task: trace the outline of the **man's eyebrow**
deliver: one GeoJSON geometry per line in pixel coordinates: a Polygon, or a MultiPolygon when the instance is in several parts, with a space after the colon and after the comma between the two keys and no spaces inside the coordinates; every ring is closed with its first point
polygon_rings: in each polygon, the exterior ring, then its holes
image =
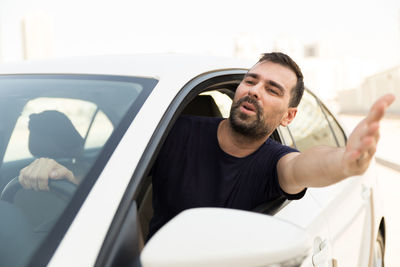
{"type": "Polygon", "coordinates": [[[268,80],[267,82],[268,84],[277,88],[283,93],[286,91],[284,87],[272,80],[268,80]]]}
{"type": "MultiPolygon", "coordinates": [[[[278,89],[283,93],[287,92],[286,91],[284,87],[278,83],[272,80],[267,80],[266,83],[272,86],[277,88],[278,89]]],[[[259,79],[261,77],[258,74],[249,72],[247,73],[246,73],[244,78],[249,77],[251,77],[255,79],[259,79]]]]}
{"type": "Polygon", "coordinates": [[[249,77],[251,77],[257,79],[259,78],[259,75],[254,73],[247,72],[244,77],[244,78],[249,77]]]}

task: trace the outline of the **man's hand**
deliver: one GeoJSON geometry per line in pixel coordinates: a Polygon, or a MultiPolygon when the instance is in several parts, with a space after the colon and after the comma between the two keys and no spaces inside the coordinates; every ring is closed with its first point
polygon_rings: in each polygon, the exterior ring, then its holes
{"type": "Polygon", "coordinates": [[[73,183],[78,184],[78,183],[72,172],[65,167],[57,163],[55,160],[47,158],[39,158],[26,167],[20,171],[19,180],[20,184],[26,189],[43,190],[49,190],[48,183],[48,179],[66,179],[73,183]]]}
{"type": "Polygon", "coordinates": [[[375,152],[379,138],[379,123],[383,116],[387,107],[394,101],[395,97],[391,94],[387,94],[377,100],[371,108],[366,118],[360,122],[350,135],[346,147],[339,148],[326,146],[316,146],[300,153],[290,153],[282,157],[277,164],[279,182],[283,190],[288,193],[293,194],[297,193],[307,187],[321,187],[330,185],[338,182],[350,176],[358,175],[365,172],[375,152]]]}
{"type": "Polygon", "coordinates": [[[359,123],[350,135],[346,147],[343,159],[344,174],[347,176],[358,175],[364,173],[368,167],[371,160],[375,152],[379,138],[379,123],[385,113],[386,108],[395,100],[394,94],[386,94],[377,100],[371,108],[366,118],[359,123]]]}

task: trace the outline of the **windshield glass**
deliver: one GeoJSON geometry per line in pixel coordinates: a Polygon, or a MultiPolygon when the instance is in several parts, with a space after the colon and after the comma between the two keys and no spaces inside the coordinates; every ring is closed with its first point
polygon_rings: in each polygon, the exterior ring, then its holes
{"type": "MultiPolygon", "coordinates": [[[[0,207],[0,266],[26,266],[31,256],[44,240],[51,240],[50,232],[75,196],[81,193],[79,205],[81,204],[118,142],[127,126],[133,119],[158,81],[150,78],[86,75],[11,75],[9,76],[0,76],[0,190],[1,194],[0,207]],[[73,175],[51,172],[55,165],[60,165],[72,171],[73,175]],[[58,179],[50,179],[48,184],[39,178],[63,175],[58,179]],[[92,179],[91,183],[85,183],[85,190],[79,190],[86,179],[92,179]]],[[[68,210],[69,214],[78,212],[79,206],[68,210]]],[[[50,244],[58,245],[59,241],[54,241],[50,244]]]]}

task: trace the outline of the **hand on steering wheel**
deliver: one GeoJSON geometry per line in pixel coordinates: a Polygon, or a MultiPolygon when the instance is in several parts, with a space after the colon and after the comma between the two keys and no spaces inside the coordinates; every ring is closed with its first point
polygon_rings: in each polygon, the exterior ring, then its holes
{"type": "Polygon", "coordinates": [[[74,184],[78,184],[78,182],[71,171],[62,165],[58,164],[55,160],[48,158],[39,158],[26,167],[21,170],[18,179],[23,188],[27,189],[42,190],[49,190],[48,181],[50,179],[58,180],[62,179],[66,179],[74,184]]]}
{"type": "MultiPolygon", "coordinates": [[[[50,192],[55,193],[60,197],[64,199],[69,199],[74,193],[77,187],[77,185],[76,184],[64,179],[60,180],[50,180],[49,182],[50,192]]],[[[0,200],[6,201],[10,203],[14,203],[14,198],[18,191],[23,189],[22,186],[18,180],[18,177],[15,177],[6,185],[0,195],[0,200]]]]}

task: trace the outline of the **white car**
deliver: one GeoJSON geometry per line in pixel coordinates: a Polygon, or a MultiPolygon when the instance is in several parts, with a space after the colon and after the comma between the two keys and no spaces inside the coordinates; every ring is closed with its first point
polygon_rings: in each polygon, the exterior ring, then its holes
{"type": "MultiPolygon", "coordinates": [[[[253,211],[244,211],[209,207],[187,210],[174,218],[157,232],[148,242],[144,242],[152,214],[150,169],[167,134],[180,114],[227,117],[235,89],[251,64],[237,60],[178,55],[135,55],[94,57],[8,64],[0,65],[0,266],[251,266],[383,266],[385,242],[385,223],[373,163],[364,176],[353,177],[326,188],[309,188],[302,199],[290,201],[280,199],[261,205],[253,211]],[[49,157],[72,170],[81,180],[78,186],[64,180],[50,181],[50,191],[23,190],[17,179],[20,170],[37,158],[49,157]]],[[[301,151],[315,145],[345,146],[347,136],[335,118],[314,94],[306,90],[296,118],[287,128],[278,128],[272,138],[301,151]]]]}

